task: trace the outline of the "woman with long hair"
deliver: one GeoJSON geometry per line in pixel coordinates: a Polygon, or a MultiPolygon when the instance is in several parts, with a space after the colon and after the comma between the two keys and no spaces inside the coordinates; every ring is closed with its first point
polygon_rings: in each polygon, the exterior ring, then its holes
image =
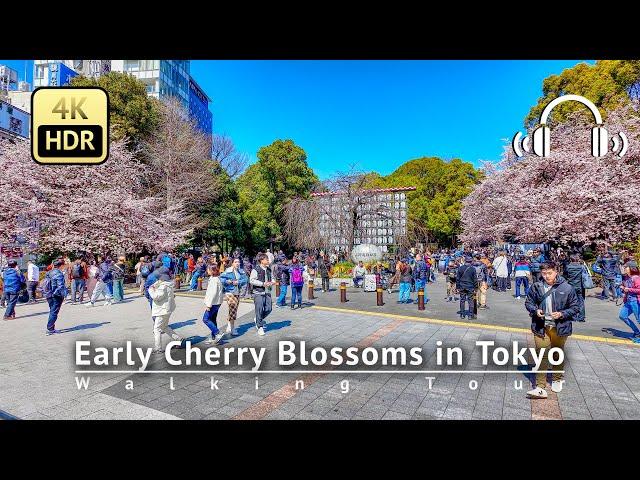
{"type": "Polygon", "coordinates": [[[91,298],[94,290],[97,283],[97,277],[99,270],[96,264],[96,260],[91,260],[90,265],[88,271],[88,277],[86,283],[86,289],[89,300],[91,298]]]}
{"type": "Polygon", "coordinates": [[[207,272],[209,279],[204,301],[205,309],[202,320],[211,332],[211,338],[203,342],[208,345],[213,344],[219,344],[224,335],[218,328],[217,323],[217,315],[223,299],[224,288],[220,279],[220,272],[218,267],[215,263],[208,266],[207,272]]]}
{"type": "Polygon", "coordinates": [[[398,269],[399,275],[399,298],[398,303],[411,303],[411,287],[412,275],[411,268],[408,263],[404,260],[402,260],[398,269]]]}

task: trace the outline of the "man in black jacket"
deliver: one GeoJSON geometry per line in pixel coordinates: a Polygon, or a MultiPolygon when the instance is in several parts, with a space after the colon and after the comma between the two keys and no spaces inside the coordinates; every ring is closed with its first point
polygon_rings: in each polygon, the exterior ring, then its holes
{"type": "MultiPolygon", "coordinates": [[[[552,369],[547,358],[549,349],[555,347],[563,350],[566,340],[572,333],[572,323],[580,313],[580,303],[575,290],[557,271],[557,265],[553,262],[546,262],[541,265],[540,272],[543,280],[535,282],[530,289],[526,299],[525,306],[531,317],[531,329],[534,335],[536,351],[539,356],[544,348],[540,369],[544,371],[552,369]]],[[[547,373],[536,373],[536,388],[527,392],[529,398],[547,398],[546,385],[547,387],[547,373]]],[[[562,389],[564,381],[564,373],[554,371],[552,378],[552,391],[559,393],[562,389]]],[[[553,368],[555,370],[563,370],[565,362],[553,368]]]]}
{"type": "Polygon", "coordinates": [[[465,258],[465,263],[458,268],[456,275],[456,287],[460,295],[460,318],[463,319],[467,316],[472,319],[476,319],[475,308],[473,304],[477,287],[477,281],[476,270],[472,264],[473,258],[469,256],[465,258]],[[468,303],[469,310],[464,309],[468,303]]]}

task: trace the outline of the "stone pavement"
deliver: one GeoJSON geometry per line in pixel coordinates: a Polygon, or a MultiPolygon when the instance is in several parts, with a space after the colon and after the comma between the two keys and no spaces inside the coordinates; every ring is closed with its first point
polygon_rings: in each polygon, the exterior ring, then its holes
{"type": "MultiPolygon", "coordinates": [[[[438,339],[449,347],[460,346],[465,354],[462,369],[479,373],[435,373],[431,389],[425,374],[405,373],[311,373],[307,374],[247,373],[120,374],[111,372],[90,375],[87,391],[77,389],[73,354],[75,340],[91,340],[101,346],[122,346],[128,339],[140,346],[152,345],[151,321],[146,300],[129,295],[123,304],[92,308],[64,304],[58,326],[65,334],[45,337],[47,305],[19,306],[17,320],[0,322],[0,413],[26,419],[489,419],[640,419],[640,347],[633,345],[571,339],[567,342],[566,387],[546,400],[529,400],[524,397],[532,375],[521,373],[484,373],[476,340],[493,340],[504,347],[517,340],[523,346],[532,343],[532,337],[523,327],[523,315],[519,315],[518,328],[494,329],[489,321],[477,325],[446,323],[428,320],[436,311],[414,321],[406,315],[419,316],[415,306],[390,304],[385,316],[355,310],[357,295],[372,295],[352,292],[346,310],[332,305],[332,311],[309,306],[300,310],[275,309],[269,319],[266,337],[258,337],[253,326],[252,304],[241,303],[238,336],[226,342],[224,347],[265,346],[269,351],[262,369],[277,369],[276,347],[279,340],[304,340],[312,346],[389,346],[422,347],[429,357],[424,369],[437,370],[434,353],[438,339]],[[399,306],[411,309],[402,316],[394,313],[399,306]],[[296,389],[295,380],[304,379],[305,388],[296,389]],[[514,381],[523,381],[523,390],[514,389],[514,381]],[[129,379],[133,382],[134,390],[124,389],[129,379]],[[220,389],[211,390],[212,377],[220,389]],[[471,381],[477,382],[477,389],[468,388],[471,381]],[[174,389],[168,388],[172,376],[174,389]]],[[[175,330],[195,342],[202,340],[208,331],[201,321],[202,299],[193,294],[177,297],[177,309],[170,322],[175,330]]],[[[316,293],[318,306],[339,292],[316,293]]],[[[161,370],[168,368],[162,355],[148,369],[161,370]]],[[[487,313],[499,312],[498,294],[492,293],[494,308],[487,313]]],[[[226,307],[222,307],[218,324],[225,327],[226,307]]],[[[368,370],[387,368],[376,365],[368,370]]],[[[455,319],[455,313],[442,319],[455,319]]]]}

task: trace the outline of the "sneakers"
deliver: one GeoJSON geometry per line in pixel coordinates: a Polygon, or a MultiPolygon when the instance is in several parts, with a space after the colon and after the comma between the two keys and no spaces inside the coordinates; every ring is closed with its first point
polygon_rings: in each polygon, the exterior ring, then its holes
{"type": "Polygon", "coordinates": [[[56,329],[52,330],[46,330],[46,334],[47,336],[55,334],[62,333],[58,330],[54,330],[56,329]]]}
{"type": "Polygon", "coordinates": [[[113,304],[113,301],[107,301],[102,305],[105,306],[109,306],[113,304]]]}
{"type": "Polygon", "coordinates": [[[559,380],[557,381],[552,381],[552,385],[551,388],[553,392],[557,393],[561,392],[563,388],[564,380],[559,380]]]}
{"type": "Polygon", "coordinates": [[[232,334],[232,328],[230,323],[227,323],[226,332],[228,334],[232,334]]]}
{"type": "Polygon", "coordinates": [[[87,307],[94,307],[95,305],[94,303],[90,302],[89,302],[84,305],[87,307]]]}
{"type": "Polygon", "coordinates": [[[258,335],[263,336],[265,335],[265,331],[264,331],[263,327],[259,327],[258,330],[258,335]]]}
{"type": "Polygon", "coordinates": [[[214,345],[220,344],[225,334],[226,333],[219,332],[219,333],[207,340],[203,342],[206,345],[214,345]]]}
{"type": "Polygon", "coordinates": [[[549,396],[548,395],[545,389],[538,387],[535,388],[527,392],[527,396],[528,398],[537,399],[545,399],[549,396]]]}

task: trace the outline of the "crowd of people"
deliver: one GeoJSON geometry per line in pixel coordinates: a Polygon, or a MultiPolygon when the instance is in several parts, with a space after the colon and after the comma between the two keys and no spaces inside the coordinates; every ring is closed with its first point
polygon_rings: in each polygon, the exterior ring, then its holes
{"type": "MultiPolygon", "coordinates": [[[[323,293],[330,290],[330,279],[339,257],[320,251],[296,251],[289,258],[280,250],[274,254],[268,249],[251,258],[238,250],[231,253],[188,252],[178,255],[172,252],[162,252],[154,257],[142,256],[129,273],[125,256],[85,256],[74,259],[59,257],[46,267],[43,278],[33,260],[28,262],[26,276],[11,259],[2,272],[3,288],[1,303],[5,307],[4,320],[14,320],[19,295],[26,289],[29,303],[35,303],[38,285],[50,308],[46,331],[47,335],[61,333],[54,327],[63,303],[82,304],[93,308],[102,296],[105,307],[123,301],[125,278],[134,273],[139,296],[145,296],[150,305],[155,352],[162,352],[162,336],[167,335],[184,347],[184,339],[169,327],[169,320],[176,307],[175,290],[185,281],[191,291],[202,288],[201,280],[207,280],[202,321],[210,333],[204,344],[217,344],[238,334],[235,326],[240,299],[244,297],[253,299],[255,328],[259,336],[265,335],[266,319],[272,310],[274,286],[279,286],[279,294],[275,302],[277,308],[287,307],[287,294],[290,288],[290,309],[302,308],[302,288],[320,278],[323,293]],[[218,312],[224,302],[229,307],[225,332],[218,328],[218,312]]],[[[425,303],[431,300],[427,295],[428,286],[439,274],[447,284],[445,302],[458,302],[460,319],[477,319],[478,309],[488,309],[488,291],[493,290],[499,293],[514,290],[514,301],[525,299],[524,306],[531,317],[531,327],[537,348],[561,347],[572,332],[571,321],[586,321],[585,302],[586,289],[595,288],[593,272],[602,277],[602,291],[598,298],[620,304],[619,317],[632,331],[632,340],[640,344],[640,269],[628,252],[603,251],[589,268],[579,251],[528,249],[508,247],[502,248],[409,251],[386,262],[379,261],[366,265],[360,261],[351,271],[354,286],[362,289],[366,275],[374,275],[376,288],[383,287],[391,293],[394,286],[398,285],[398,303],[414,303],[411,293],[422,292],[425,303]]],[[[546,398],[546,379],[539,373],[536,387],[528,393],[531,398],[546,398]]],[[[561,391],[563,379],[561,373],[553,373],[552,391],[561,391]]]]}

